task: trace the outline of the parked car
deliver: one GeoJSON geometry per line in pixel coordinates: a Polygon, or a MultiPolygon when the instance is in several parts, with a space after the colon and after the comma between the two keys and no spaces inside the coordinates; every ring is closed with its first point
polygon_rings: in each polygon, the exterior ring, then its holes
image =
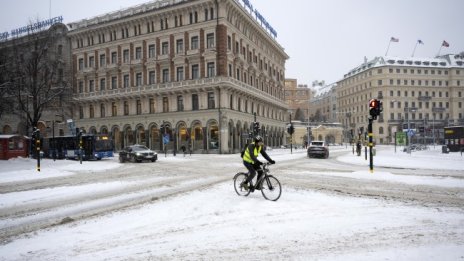
{"type": "Polygon", "coordinates": [[[308,157],[310,158],[315,157],[319,157],[327,159],[329,156],[329,149],[325,141],[311,141],[307,150],[308,157]]]}
{"type": "Polygon", "coordinates": [[[119,153],[119,160],[122,164],[123,163],[127,161],[136,162],[141,162],[145,160],[150,160],[148,161],[155,162],[157,159],[157,153],[147,148],[146,146],[142,145],[132,145],[127,147],[126,147],[121,151],[119,153]]]}

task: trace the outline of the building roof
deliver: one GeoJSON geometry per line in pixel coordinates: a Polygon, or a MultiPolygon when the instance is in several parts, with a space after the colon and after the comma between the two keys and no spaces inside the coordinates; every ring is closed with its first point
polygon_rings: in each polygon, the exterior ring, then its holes
{"type": "Polygon", "coordinates": [[[365,71],[372,68],[387,66],[417,67],[421,67],[428,68],[433,67],[445,69],[450,68],[464,68],[464,51],[459,54],[450,54],[439,56],[432,58],[406,57],[378,56],[369,61],[365,58],[365,62],[351,70],[346,74],[345,73],[344,78],[348,78],[357,74],[365,71]]]}

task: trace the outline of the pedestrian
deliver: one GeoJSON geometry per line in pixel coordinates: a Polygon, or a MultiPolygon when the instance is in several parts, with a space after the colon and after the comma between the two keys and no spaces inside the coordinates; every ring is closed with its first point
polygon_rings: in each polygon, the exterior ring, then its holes
{"type": "Polygon", "coordinates": [[[186,148],[184,144],[183,146],[182,144],[181,149],[183,152],[184,158],[186,154],[186,148]]]}

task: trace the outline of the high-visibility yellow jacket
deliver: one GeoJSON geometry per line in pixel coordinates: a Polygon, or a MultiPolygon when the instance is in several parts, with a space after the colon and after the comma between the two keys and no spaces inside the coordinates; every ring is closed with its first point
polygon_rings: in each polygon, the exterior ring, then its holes
{"type": "Polygon", "coordinates": [[[253,164],[257,162],[258,160],[257,158],[260,153],[266,160],[271,161],[270,157],[268,156],[263,147],[264,146],[255,146],[257,145],[253,142],[247,146],[243,155],[243,161],[253,164]]]}

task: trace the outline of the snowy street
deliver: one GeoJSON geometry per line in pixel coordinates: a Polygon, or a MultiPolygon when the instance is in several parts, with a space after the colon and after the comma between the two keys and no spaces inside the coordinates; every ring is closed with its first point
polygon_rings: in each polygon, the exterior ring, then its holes
{"type": "Polygon", "coordinates": [[[396,154],[392,146],[378,146],[374,162],[374,173],[369,173],[368,162],[364,158],[353,155],[351,147],[330,146],[330,159],[307,159],[305,150],[274,149],[267,152],[277,163],[270,167],[272,174],[280,180],[283,189],[281,198],[276,202],[266,201],[258,190],[246,197],[239,197],[234,190],[232,180],[234,174],[244,169],[239,155],[168,155],[160,154],[156,163],[119,163],[117,157],[94,162],[62,160],[43,160],[40,174],[35,169],[36,161],[31,159],[15,159],[0,162],[0,260],[265,260],[464,260],[464,157],[458,153],[442,154],[440,148],[406,154],[398,146],[396,154]]]}

